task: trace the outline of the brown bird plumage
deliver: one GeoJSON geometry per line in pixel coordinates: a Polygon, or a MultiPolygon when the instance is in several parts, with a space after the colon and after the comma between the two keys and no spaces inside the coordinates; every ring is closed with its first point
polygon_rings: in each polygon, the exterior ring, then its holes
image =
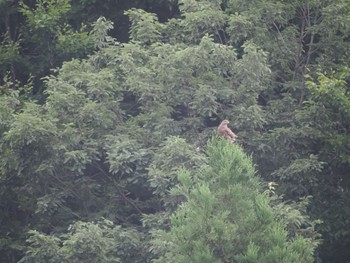
{"type": "Polygon", "coordinates": [[[227,120],[223,120],[219,126],[218,129],[218,134],[226,138],[231,141],[235,141],[237,137],[238,136],[234,133],[232,131],[230,128],[228,128],[229,121],[227,120]]]}

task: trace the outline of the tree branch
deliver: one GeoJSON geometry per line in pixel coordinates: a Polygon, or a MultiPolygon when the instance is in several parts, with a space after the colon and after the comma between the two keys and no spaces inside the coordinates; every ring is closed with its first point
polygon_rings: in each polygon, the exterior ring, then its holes
{"type": "Polygon", "coordinates": [[[109,179],[118,190],[119,193],[121,197],[135,209],[138,213],[142,214],[143,212],[138,208],[134,202],[133,202],[123,193],[124,191],[124,189],[119,185],[102,169],[98,163],[95,163],[95,167],[108,179],[109,179]]]}

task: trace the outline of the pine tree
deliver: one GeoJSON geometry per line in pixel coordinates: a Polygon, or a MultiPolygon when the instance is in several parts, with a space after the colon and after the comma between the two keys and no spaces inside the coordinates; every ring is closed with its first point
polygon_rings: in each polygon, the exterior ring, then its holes
{"type": "Polygon", "coordinates": [[[192,262],[205,263],[222,262],[261,263],[284,262],[288,263],[295,262],[313,262],[313,252],[317,243],[316,238],[305,237],[299,234],[289,232],[287,228],[288,223],[286,217],[281,216],[281,212],[274,207],[273,196],[270,191],[264,191],[260,178],[256,176],[254,167],[250,158],[244,152],[240,146],[221,139],[214,138],[209,141],[207,149],[207,164],[198,172],[192,175],[190,170],[183,169],[178,175],[180,184],[171,189],[171,195],[182,195],[187,199],[179,207],[177,211],[170,217],[170,231],[163,230],[154,232],[154,249],[164,253],[153,262],[192,262]]]}

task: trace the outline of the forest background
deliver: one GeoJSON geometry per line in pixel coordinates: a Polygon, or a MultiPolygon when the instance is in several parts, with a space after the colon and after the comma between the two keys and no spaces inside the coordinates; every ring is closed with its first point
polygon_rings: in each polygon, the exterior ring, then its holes
{"type": "Polygon", "coordinates": [[[350,90],[349,85],[350,5],[348,0],[280,0],[55,0],[19,1],[0,0],[0,212],[0,262],[292,262],[350,262],[350,166],[350,90]],[[228,119],[239,140],[234,146],[214,136],[216,128],[222,119],[228,119]]]}

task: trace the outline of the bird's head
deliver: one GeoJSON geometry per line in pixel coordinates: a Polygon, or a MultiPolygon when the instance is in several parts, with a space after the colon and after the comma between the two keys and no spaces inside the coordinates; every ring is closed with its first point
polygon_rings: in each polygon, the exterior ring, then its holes
{"type": "Polygon", "coordinates": [[[224,119],[221,123],[221,125],[225,125],[229,124],[229,121],[225,119],[225,121],[224,119]]]}

